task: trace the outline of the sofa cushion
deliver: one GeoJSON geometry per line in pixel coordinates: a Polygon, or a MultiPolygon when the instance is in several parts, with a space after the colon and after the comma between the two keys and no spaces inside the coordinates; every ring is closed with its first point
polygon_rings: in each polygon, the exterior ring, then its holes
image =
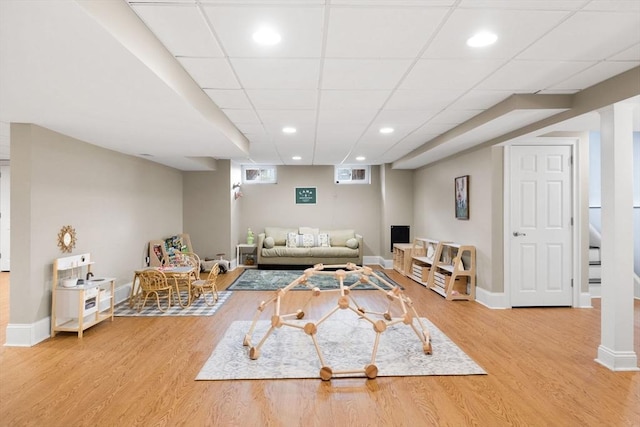
{"type": "Polygon", "coordinates": [[[310,250],[316,248],[306,248],[298,247],[294,248],[281,246],[276,246],[270,249],[263,248],[261,254],[262,257],[307,257],[311,256],[310,250]]]}
{"type": "Polygon", "coordinates": [[[271,236],[264,238],[264,242],[263,244],[265,248],[269,249],[274,247],[275,245],[275,241],[273,237],[271,236]]]}
{"type": "Polygon", "coordinates": [[[298,232],[300,234],[310,234],[315,235],[319,234],[319,230],[318,228],[304,227],[299,227],[298,232]]]}
{"type": "Polygon", "coordinates": [[[352,249],[357,249],[359,245],[358,240],[355,238],[351,238],[346,241],[345,246],[352,249]]]}
{"type": "Polygon", "coordinates": [[[355,231],[352,229],[345,229],[343,230],[329,230],[328,232],[330,239],[330,243],[332,247],[339,246],[346,246],[346,242],[351,238],[355,238],[355,231]]]}
{"type": "Polygon", "coordinates": [[[358,249],[351,249],[345,246],[339,247],[319,247],[309,248],[310,256],[316,257],[335,258],[345,258],[354,257],[358,256],[358,249]]]}
{"type": "Polygon", "coordinates": [[[265,237],[273,237],[275,246],[286,246],[287,233],[292,232],[296,232],[297,234],[297,229],[293,228],[275,227],[265,227],[265,237]]]}

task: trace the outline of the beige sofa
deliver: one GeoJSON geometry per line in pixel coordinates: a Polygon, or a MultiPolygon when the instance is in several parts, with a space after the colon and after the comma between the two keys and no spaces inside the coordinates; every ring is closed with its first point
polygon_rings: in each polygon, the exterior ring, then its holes
{"type": "Polygon", "coordinates": [[[327,265],[354,263],[362,266],[363,254],[363,237],[351,229],[331,230],[323,230],[306,227],[293,228],[275,227],[265,227],[265,231],[258,234],[257,247],[257,261],[259,266],[272,265],[314,265],[320,263],[327,265]]]}

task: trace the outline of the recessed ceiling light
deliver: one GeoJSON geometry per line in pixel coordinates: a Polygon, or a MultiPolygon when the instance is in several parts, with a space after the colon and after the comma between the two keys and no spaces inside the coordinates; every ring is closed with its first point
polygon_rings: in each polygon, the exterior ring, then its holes
{"type": "Polygon", "coordinates": [[[293,155],[292,160],[301,160],[301,156],[294,156],[293,155]]]}
{"type": "Polygon", "coordinates": [[[384,128],[380,128],[379,132],[383,134],[388,134],[393,133],[394,129],[390,127],[382,127],[384,128]]]}
{"type": "Polygon", "coordinates": [[[363,161],[367,158],[363,156],[359,156],[355,158],[357,159],[355,160],[359,161],[363,161]]]}
{"type": "Polygon", "coordinates": [[[475,34],[467,40],[467,45],[471,47],[482,47],[487,46],[493,44],[497,41],[497,35],[489,32],[484,31],[475,34]]]}
{"type": "Polygon", "coordinates": [[[282,130],[282,132],[288,134],[292,134],[297,132],[296,128],[292,127],[283,127],[282,130]]]}
{"type": "Polygon", "coordinates": [[[277,44],[281,41],[281,37],[279,33],[272,29],[268,27],[260,27],[257,31],[253,33],[253,40],[257,43],[263,45],[268,45],[268,46],[277,44]]]}

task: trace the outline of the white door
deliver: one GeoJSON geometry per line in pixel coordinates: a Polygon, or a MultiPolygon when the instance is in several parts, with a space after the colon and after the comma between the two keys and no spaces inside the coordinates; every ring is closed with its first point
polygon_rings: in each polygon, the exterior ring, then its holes
{"type": "Polygon", "coordinates": [[[511,303],[512,307],[535,306],[572,306],[572,184],[571,146],[537,146],[512,146],[510,160],[510,238],[510,269],[511,303]]]}

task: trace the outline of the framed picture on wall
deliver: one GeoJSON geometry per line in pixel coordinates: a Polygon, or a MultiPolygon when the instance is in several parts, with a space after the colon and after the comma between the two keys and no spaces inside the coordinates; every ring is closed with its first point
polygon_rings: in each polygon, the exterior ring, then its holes
{"type": "Polygon", "coordinates": [[[295,187],[295,203],[305,205],[315,205],[317,202],[317,187],[295,187]]]}
{"type": "Polygon", "coordinates": [[[465,220],[469,220],[469,174],[464,176],[456,177],[454,180],[455,214],[456,219],[465,220]]]}

